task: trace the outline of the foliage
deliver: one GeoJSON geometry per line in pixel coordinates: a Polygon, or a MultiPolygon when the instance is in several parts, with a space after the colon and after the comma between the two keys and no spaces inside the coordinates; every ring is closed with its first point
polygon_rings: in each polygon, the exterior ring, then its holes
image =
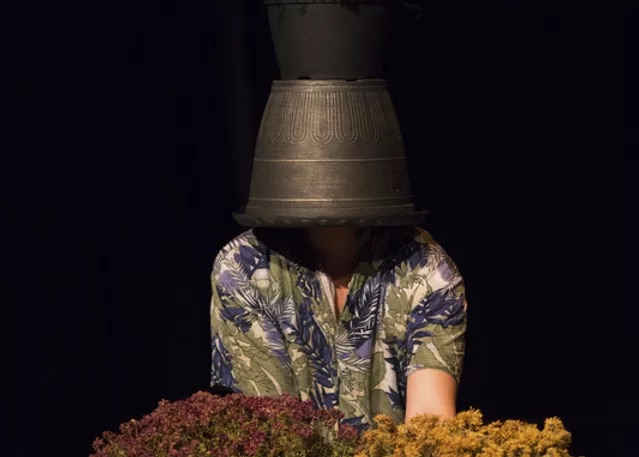
{"type": "Polygon", "coordinates": [[[500,421],[484,424],[481,412],[473,409],[461,412],[451,419],[442,420],[432,415],[418,415],[405,424],[395,424],[386,416],[375,416],[376,427],[359,434],[353,428],[339,424],[342,414],[337,411],[318,410],[309,402],[304,402],[285,394],[280,397],[254,397],[237,394],[217,396],[204,392],[198,392],[187,399],[173,402],[163,400],[153,412],[139,420],[134,419],[122,424],[118,432],[105,432],[94,441],[92,457],[367,457],[570,457],[568,452],[571,436],[559,418],[548,418],[541,430],[536,425],[516,420],[500,421]]]}
{"type": "Polygon", "coordinates": [[[153,412],[139,420],[131,420],[121,425],[118,433],[107,431],[94,441],[92,457],[226,457],[245,456],[264,457],[268,456],[289,457],[335,457],[352,455],[357,436],[357,432],[349,427],[337,425],[341,415],[338,411],[317,410],[310,402],[303,402],[287,395],[280,397],[252,397],[239,394],[216,396],[206,392],[197,392],[188,399],[172,402],[163,400],[153,412]]]}
{"type": "Polygon", "coordinates": [[[550,457],[570,457],[568,450],[571,439],[570,433],[566,431],[560,418],[547,418],[541,431],[536,425],[516,420],[497,421],[484,425],[481,411],[471,409],[460,413],[454,418],[443,421],[432,415],[422,415],[414,417],[406,424],[397,425],[384,416],[376,416],[377,427],[364,433],[356,457],[550,457]]]}

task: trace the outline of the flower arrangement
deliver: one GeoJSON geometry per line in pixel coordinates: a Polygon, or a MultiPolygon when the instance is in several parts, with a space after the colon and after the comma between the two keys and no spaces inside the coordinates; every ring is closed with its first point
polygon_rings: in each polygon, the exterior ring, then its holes
{"type": "Polygon", "coordinates": [[[547,418],[541,431],[536,425],[516,420],[498,421],[484,425],[481,411],[471,409],[458,414],[453,418],[443,421],[432,415],[422,415],[414,417],[406,424],[395,425],[388,417],[378,415],[375,419],[377,427],[362,434],[361,441],[355,457],[539,457],[570,457],[568,450],[572,438],[559,418],[547,418]]]}
{"type": "Polygon", "coordinates": [[[443,421],[432,415],[417,416],[405,424],[395,424],[386,416],[375,417],[376,427],[359,434],[351,427],[340,425],[341,412],[316,409],[311,402],[304,402],[287,395],[279,397],[251,397],[238,394],[218,396],[205,392],[198,392],[185,400],[170,402],[163,400],[153,412],[139,420],[131,420],[121,425],[118,433],[107,431],[94,441],[92,457],[337,457],[570,457],[568,452],[571,436],[558,418],[549,418],[541,431],[536,425],[514,420],[484,424],[481,413],[477,410],[461,411],[456,417],[443,421]]]}
{"type": "Polygon", "coordinates": [[[93,442],[94,453],[89,457],[233,457],[242,456],[263,457],[267,456],[290,457],[331,457],[352,456],[358,433],[353,428],[337,425],[342,414],[337,411],[318,410],[309,402],[303,402],[286,394],[280,397],[251,397],[238,394],[218,396],[205,392],[197,392],[187,399],[171,402],[162,400],[154,411],[140,420],[133,419],[121,425],[118,433],[105,432],[93,442]]]}

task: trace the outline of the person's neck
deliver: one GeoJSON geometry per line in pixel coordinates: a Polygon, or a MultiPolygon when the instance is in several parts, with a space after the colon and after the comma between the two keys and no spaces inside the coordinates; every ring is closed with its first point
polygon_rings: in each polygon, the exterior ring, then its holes
{"type": "Polygon", "coordinates": [[[308,239],[322,270],[337,283],[348,282],[354,271],[358,261],[358,250],[357,241],[355,235],[355,229],[350,227],[319,227],[307,229],[308,239]]]}

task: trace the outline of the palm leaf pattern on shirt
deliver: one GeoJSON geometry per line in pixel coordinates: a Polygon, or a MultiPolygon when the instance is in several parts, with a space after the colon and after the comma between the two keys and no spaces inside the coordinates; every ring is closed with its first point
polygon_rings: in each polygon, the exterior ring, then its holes
{"type": "MultiPolygon", "coordinates": [[[[238,258],[235,256],[224,261],[225,269],[221,272],[227,276],[225,282],[227,290],[219,291],[222,302],[220,313],[223,318],[234,323],[245,334],[251,330],[253,322],[258,319],[265,336],[268,347],[277,357],[280,362],[290,366],[290,360],[282,333],[277,323],[277,311],[280,299],[279,292],[269,297],[263,295],[252,286],[248,271],[252,274],[257,268],[252,270],[241,266],[244,264],[238,262],[238,258]],[[237,303],[243,305],[238,308],[237,303]]],[[[259,251],[246,248],[241,259],[246,260],[248,253],[259,255],[259,251]]],[[[261,259],[253,260],[252,265],[260,265],[261,259]]]]}
{"type": "Polygon", "coordinates": [[[374,336],[376,332],[379,310],[382,300],[386,292],[382,275],[378,274],[365,282],[358,292],[348,298],[346,304],[350,314],[350,319],[342,324],[348,338],[336,340],[336,355],[346,367],[355,371],[367,371],[369,363],[359,363],[363,361],[368,362],[370,358],[374,344],[374,336]]]}
{"type": "MultiPolygon", "coordinates": [[[[212,334],[212,365],[215,369],[211,371],[211,385],[235,386],[236,381],[232,373],[231,357],[230,355],[224,346],[222,341],[216,334],[212,334]]],[[[235,387],[234,390],[238,390],[235,387]]]]}
{"type": "Polygon", "coordinates": [[[405,398],[403,393],[406,391],[406,382],[405,369],[406,365],[405,360],[405,342],[394,337],[390,337],[384,342],[389,356],[384,359],[394,372],[397,382],[397,389],[389,387],[385,392],[393,408],[405,408],[405,398]]]}
{"type": "Polygon", "coordinates": [[[361,432],[368,428],[369,424],[365,420],[365,416],[357,416],[355,417],[346,418],[341,420],[341,424],[344,425],[350,426],[361,432]]]}
{"type": "Polygon", "coordinates": [[[299,303],[297,319],[283,321],[287,331],[299,347],[301,352],[307,355],[315,373],[315,381],[314,392],[311,392],[311,397],[317,406],[333,408],[337,403],[337,398],[334,392],[334,379],[337,373],[333,366],[332,351],[319,325],[314,319],[310,304],[310,298],[305,298],[299,303]]]}
{"type": "Polygon", "coordinates": [[[347,322],[344,322],[344,327],[350,336],[349,341],[355,350],[373,337],[377,322],[376,318],[381,301],[387,289],[383,283],[381,275],[377,275],[364,283],[363,287],[353,296],[349,298],[346,305],[349,309],[351,317],[347,322]]]}
{"type": "MultiPolygon", "coordinates": [[[[452,295],[448,289],[440,289],[423,298],[413,310],[408,323],[405,342],[406,360],[408,363],[412,356],[416,351],[418,346],[429,340],[433,335],[432,331],[427,330],[427,326],[434,324],[440,325],[443,328],[453,325],[458,325],[463,322],[464,317],[463,312],[463,298],[457,298],[452,295]]],[[[402,369],[406,370],[407,366],[406,364],[402,369]]]]}
{"type": "MultiPolygon", "coordinates": [[[[364,429],[376,413],[386,413],[401,421],[405,407],[407,375],[418,369],[436,365],[457,377],[461,366],[460,352],[465,325],[452,332],[445,329],[464,323],[465,309],[462,280],[455,266],[440,246],[425,232],[417,232],[412,238],[396,237],[397,232],[385,231],[370,239],[370,266],[375,273],[364,279],[362,286],[348,296],[344,317],[337,326],[325,320],[333,318],[321,306],[323,299],[320,281],[315,273],[267,247],[249,230],[231,241],[217,256],[212,275],[216,293],[212,305],[212,371],[211,382],[236,389],[239,382],[233,375],[251,376],[251,358],[259,352],[261,368],[281,380],[293,374],[292,389],[304,398],[310,398],[318,407],[331,409],[339,406],[346,415],[343,422],[364,429]],[[417,349],[428,344],[429,351],[417,349]],[[232,359],[230,353],[239,355],[232,359]]],[[[278,389],[270,387],[263,379],[259,394],[273,394],[278,389]]]]}
{"type": "Polygon", "coordinates": [[[234,257],[238,266],[244,271],[249,278],[251,278],[256,269],[261,269],[268,268],[269,262],[268,248],[261,243],[241,245],[234,257]]]}

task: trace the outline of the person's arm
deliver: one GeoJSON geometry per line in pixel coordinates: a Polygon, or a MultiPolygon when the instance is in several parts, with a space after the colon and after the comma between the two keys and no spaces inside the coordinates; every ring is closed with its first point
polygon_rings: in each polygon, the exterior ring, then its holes
{"type": "Polygon", "coordinates": [[[455,417],[456,410],[457,381],[448,373],[440,370],[432,369],[423,369],[413,373],[407,378],[407,392],[405,418],[406,422],[415,416],[421,414],[432,414],[440,416],[443,419],[455,417]]]}
{"type": "Polygon", "coordinates": [[[424,267],[420,273],[426,280],[422,296],[412,309],[408,327],[408,352],[405,422],[420,414],[434,414],[444,419],[454,417],[456,413],[456,400],[458,384],[460,379],[465,348],[466,314],[467,305],[463,281],[451,259],[446,256],[433,268],[424,267]]]}
{"type": "Polygon", "coordinates": [[[211,386],[222,386],[247,395],[268,396],[293,393],[294,382],[283,336],[269,312],[270,298],[257,288],[234,254],[223,252],[217,257],[212,276],[212,297],[210,311],[210,320],[212,351],[211,386]]]}

